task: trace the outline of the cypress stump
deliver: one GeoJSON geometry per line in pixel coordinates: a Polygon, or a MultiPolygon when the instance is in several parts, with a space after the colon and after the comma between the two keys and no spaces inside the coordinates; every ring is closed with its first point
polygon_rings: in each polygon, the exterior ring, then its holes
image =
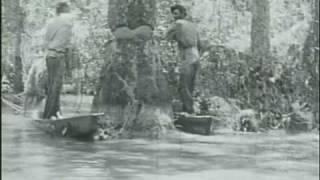
{"type": "Polygon", "coordinates": [[[146,137],[157,138],[166,133],[168,129],[173,129],[173,116],[166,79],[162,73],[162,69],[159,57],[157,53],[157,47],[152,36],[153,30],[156,23],[156,0],[109,0],[108,24],[115,38],[113,45],[113,54],[106,54],[107,58],[111,58],[111,63],[102,68],[100,75],[100,81],[93,101],[92,112],[105,112],[104,118],[109,125],[123,129],[122,135],[129,138],[140,137],[146,137]]]}

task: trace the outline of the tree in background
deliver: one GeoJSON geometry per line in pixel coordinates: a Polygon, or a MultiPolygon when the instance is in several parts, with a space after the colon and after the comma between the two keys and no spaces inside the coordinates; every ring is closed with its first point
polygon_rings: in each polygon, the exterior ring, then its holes
{"type": "Polygon", "coordinates": [[[24,21],[25,13],[24,15],[23,9],[21,5],[20,0],[15,0],[17,1],[11,1],[14,3],[15,19],[15,44],[14,63],[14,73],[15,71],[14,80],[14,88],[13,88],[15,93],[19,93],[23,91],[23,67],[21,55],[21,49],[22,37],[24,21]]]}
{"type": "Polygon", "coordinates": [[[172,112],[166,82],[162,73],[161,63],[156,51],[157,47],[153,40],[152,32],[155,27],[156,19],[156,0],[125,0],[121,1],[115,0],[109,0],[109,7],[108,24],[115,37],[115,41],[112,43],[114,47],[114,52],[105,56],[112,56],[111,63],[104,66],[101,71],[100,76],[100,80],[97,92],[94,98],[92,110],[95,112],[105,112],[106,118],[114,127],[118,127],[124,130],[125,134],[131,137],[157,137],[166,131],[163,130],[172,128],[172,122],[171,118],[172,112]]]}
{"type": "Polygon", "coordinates": [[[253,0],[252,8],[251,10],[252,14],[251,29],[251,52],[254,58],[260,61],[260,60],[264,61],[265,60],[269,57],[270,53],[270,35],[269,37],[270,29],[270,9],[269,0],[253,0]]]}
{"type": "MultiPolygon", "coordinates": [[[[14,73],[12,79],[8,78],[13,81],[13,89],[15,93],[19,93],[23,91],[23,84],[22,80],[23,74],[23,65],[21,55],[21,44],[22,40],[23,28],[25,16],[20,0],[13,1],[3,0],[2,8],[4,12],[2,14],[3,17],[2,28],[4,34],[4,40],[2,40],[2,44],[4,49],[4,54],[9,53],[9,56],[5,56],[4,59],[6,67],[5,68],[10,68],[10,59],[12,58],[13,65],[14,69],[14,73]],[[11,52],[14,55],[10,55],[11,52]]],[[[10,76],[10,72],[5,69],[6,75],[10,76]]]]}
{"type": "Polygon", "coordinates": [[[315,116],[316,125],[317,124],[319,124],[319,0],[313,0],[311,1],[312,13],[312,20],[310,24],[308,35],[304,43],[302,58],[302,61],[303,69],[306,74],[305,73],[306,83],[305,81],[306,89],[307,101],[311,103],[315,116]]]}
{"type": "Polygon", "coordinates": [[[272,98],[268,92],[268,83],[267,85],[268,77],[272,76],[269,68],[271,67],[270,44],[270,9],[269,0],[253,0],[251,10],[252,15],[251,28],[251,53],[253,62],[248,64],[249,68],[249,84],[250,95],[254,106],[256,106],[259,112],[265,112],[270,110],[270,102],[272,98]]]}

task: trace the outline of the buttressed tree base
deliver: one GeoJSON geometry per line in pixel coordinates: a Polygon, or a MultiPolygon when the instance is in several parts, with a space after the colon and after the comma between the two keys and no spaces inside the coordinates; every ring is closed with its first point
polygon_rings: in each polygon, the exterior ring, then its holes
{"type": "Polygon", "coordinates": [[[163,75],[160,60],[155,50],[156,46],[152,38],[152,32],[155,25],[156,0],[127,0],[123,1],[111,0],[109,3],[108,23],[115,37],[114,46],[114,51],[111,58],[112,62],[108,65],[102,68],[97,93],[94,98],[92,109],[93,112],[105,112],[104,120],[114,127],[122,128],[124,130],[122,134],[125,137],[146,137],[157,138],[165,134],[167,130],[173,128],[172,112],[166,80],[163,75]]]}

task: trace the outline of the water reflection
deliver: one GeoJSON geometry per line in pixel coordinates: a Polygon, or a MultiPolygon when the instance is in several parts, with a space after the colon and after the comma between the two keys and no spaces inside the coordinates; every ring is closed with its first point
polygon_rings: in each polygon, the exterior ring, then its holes
{"type": "Polygon", "coordinates": [[[281,132],[266,134],[243,134],[239,135],[229,134],[218,134],[214,136],[200,136],[180,133],[177,137],[164,140],[125,140],[92,142],[50,137],[32,126],[29,119],[9,114],[2,114],[2,176],[3,180],[26,179],[38,180],[73,179],[113,179],[197,179],[264,179],[268,180],[273,179],[283,180],[288,179],[319,179],[319,136],[315,134],[307,134],[288,136],[281,132]]]}

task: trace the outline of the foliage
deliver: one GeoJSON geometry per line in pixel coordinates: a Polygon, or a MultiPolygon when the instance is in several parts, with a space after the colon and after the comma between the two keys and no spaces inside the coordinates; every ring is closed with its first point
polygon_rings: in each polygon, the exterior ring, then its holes
{"type": "MultiPolygon", "coordinates": [[[[281,116],[292,113],[291,104],[298,102],[306,102],[313,105],[312,99],[308,97],[314,97],[318,89],[310,90],[307,85],[306,72],[302,71],[302,59],[298,56],[288,56],[288,62],[285,64],[279,63],[277,59],[269,59],[272,63],[262,66],[259,64],[254,64],[250,67],[250,56],[235,51],[222,46],[221,46],[211,48],[210,55],[206,60],[202,62],[202,71],[199,80],[199,89],[206,89],[205,93],[207,96],[216,95],[226,98],[232,98],[240,100],[240,106],[245,109],[249,108],[254,109],[260,113],[260,117],[262,120],[262,126],[269,127],[274,120],[279,121],[278,124],[282,120],[281,116]],[[292,64],[293,61],[297,61],[300,63],[292,64]]],[[[315,111],[318,109],[312,109],[315,111]]]]}

